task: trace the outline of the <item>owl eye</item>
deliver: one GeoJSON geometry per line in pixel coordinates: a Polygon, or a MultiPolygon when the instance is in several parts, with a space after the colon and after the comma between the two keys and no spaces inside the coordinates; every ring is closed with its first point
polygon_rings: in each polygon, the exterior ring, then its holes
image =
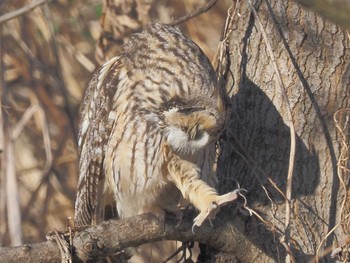
{"type": "Polygon", "coordinates": [[[185,115],[188,115],[194,112],[205,110],[205,108],[201,107],[182,107],[184,108],[179,108],[178,111],[179,112],[185,115]]]}
{"type": "Polygon", "coordinates": [[[184,101],[176,97],[177,98],[174,98],[164,103],[162,107],[163,109],[163,110],[167,111],[172,110],[178,110],[180,108],[184,107],[185,103],[184,101]]]}

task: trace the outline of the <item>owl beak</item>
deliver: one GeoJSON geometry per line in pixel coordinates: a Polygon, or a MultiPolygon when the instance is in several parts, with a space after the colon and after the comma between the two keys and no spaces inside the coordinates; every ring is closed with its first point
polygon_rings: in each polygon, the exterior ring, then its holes
{"type": "Polygon", "coordinates": [[[199,126],[197,122],[192,128],[188,129],[188,130],[187,134],[190,140],[195,140],[196,138],[199,134],[199,126]]]}

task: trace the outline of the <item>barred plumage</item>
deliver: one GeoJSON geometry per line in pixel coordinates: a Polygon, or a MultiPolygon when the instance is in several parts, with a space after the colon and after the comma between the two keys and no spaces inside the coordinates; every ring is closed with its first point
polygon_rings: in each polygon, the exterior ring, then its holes
{"type": "Polygon", "coordinates": [[[214,168],[216,151],[215,141],[225,125],[226,111],[223,92],[218,86],[215,73],[208,59],[196,44],[174,27],[158,24],[152,24],[141,33],[133,35],[131,39],[124,47],[123,53],[107,62],[95,74],[89,84],[82,107],[79,139],[80,155],[80,174],[76,204],[75,220],[78,225],[96,223],[103,218],[103,201],[110,192],[115,200],[119,217],[123,218],[146,212],[160,213],[164,210],[176,211],[181,195],[201,211],[194,224],[200,226],[205,219],[214,215],[219,206],[236,198],[236,191],[219,197],[214,187],[216,180],[214,168]]]}

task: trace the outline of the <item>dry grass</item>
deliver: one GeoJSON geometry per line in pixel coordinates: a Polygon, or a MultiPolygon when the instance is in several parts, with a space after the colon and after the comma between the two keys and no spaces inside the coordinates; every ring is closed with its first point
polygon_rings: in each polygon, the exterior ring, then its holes
{"type": "MultiPolygon", "coordinates": [[[[77,165],[76,132],[78,107],[87,81],[95,67],[94,53],[97,19],[102,5],[97,1],[80,2],[76,1],[56,1],[49,4],[39,6],[32,10],[2,24],[1,37],[1,74],[3,78],[1,83],[3,120],[1,129],[5,137],[1,162],[2,172],[0,180],[1,193],[0,210],[0,243],[7,245],[42,241],[49,230],[66,228],[66,218],[73,215],[73,205],[78,172],[77,165]],[[13,145],[13,155],[9,150],[13,145]]],[[[33,1],[6,1],[1,4],[1,15],[11,13],[33,1]]]]}

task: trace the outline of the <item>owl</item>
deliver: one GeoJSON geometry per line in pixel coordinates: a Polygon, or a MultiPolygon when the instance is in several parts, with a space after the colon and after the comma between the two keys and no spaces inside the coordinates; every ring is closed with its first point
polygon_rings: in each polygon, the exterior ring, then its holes
{"type": "Polygon", "coordinates": [[[114,200],[119,218],[124,218],[143,213],[153,213],[161,216],[166,211],[174,212],[178,210],[180,200],[188,200],[199,212],[192,226],[200,226],[207,219],[212,219],[221,206],[236,199],[238,192],[234,191],[224,195],[218,195],[215,185],[217,180],[215,174],[216,142],[225,125],[227,114],[227,104],[224,89],[218,85],[215,72],[209,60],[197,45],[176,28],[171,26],[155,23],[146,27],[144,31],[133,35],[128,43],[124,45],[122,53],[106,62],[93,76],[89,84],[82,103],[80,130],[78,139],[80,156],[78,191],[75,206],[75,221],[77,225],[95,224],[104,219],[104,207],[110,196],[114,200]]]}

